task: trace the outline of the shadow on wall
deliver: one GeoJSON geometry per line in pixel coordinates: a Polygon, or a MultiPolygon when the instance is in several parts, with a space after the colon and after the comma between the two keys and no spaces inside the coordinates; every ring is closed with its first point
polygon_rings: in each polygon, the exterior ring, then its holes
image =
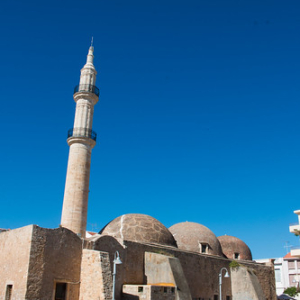
{"type": "Polygon", "coordinates": [[[134,295],[125,293],[122,294],[122,299],[125,300],[139,300],[139,296],[134,295]]]}

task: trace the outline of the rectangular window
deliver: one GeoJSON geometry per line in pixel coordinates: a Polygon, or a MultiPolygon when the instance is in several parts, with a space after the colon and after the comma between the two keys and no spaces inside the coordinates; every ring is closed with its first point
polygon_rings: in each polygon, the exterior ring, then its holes
{"type": "Polygon", "coordinates": [[[240,254],[238,253],[234,253],[234,259],[240,259],[240,254]]]}
{"type": "Polygon", "coordinates": [[[276,282],[281,282],[281,270],[279,269],[275,269],[275,276],[276,282]]]}
{"type": "Polygon", "coordinates": [[[295,262],[293,261],[288,261],[288,268],[291,269],[295,269],[295,262]]]}
{"type": "Polygon", "coordinates": [[[138,287],[138,292],[143,292],[143,287],[141,286],[138,287]]]}
{"type": "Polygon", "coordinates": [[[55,300],[67,300],[67,283],[58,282],[56,283],[55,294],[55,300]]]}
{"type": "Polygon", "coordinates": [[[289,286],[296,286],[297,284],[297,280],[296,282],[295,275],[293,274],[289,274],[289,286]]]}
{"type": "Polygon", "coordinates": [[[218,295],[214,295],[214,300],[218,300],[219,296],[218,298],[218,295]]]}
{"type": "Polygon", "coordinates": [[[167,293],[167,287],[164,287],[164,293],[167,293]]]}
{"type": "Polygon", "coordinates": [[[12,294],[12,289],[13,285],[7,285],[6,289],[5,300],[11,300],[12,294]]]}
{"type": "Polygon", "coordinates": [[[230,296],[226,296],[226,300],[230,300],[230,296]]]}

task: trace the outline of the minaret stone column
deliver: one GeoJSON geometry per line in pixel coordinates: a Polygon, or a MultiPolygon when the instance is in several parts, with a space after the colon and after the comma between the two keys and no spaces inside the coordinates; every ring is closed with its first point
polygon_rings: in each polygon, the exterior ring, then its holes
{"type": "Polygon", "coordinates": [[[91,157],[91,152],[96,143],[96,133],[92,131],[92,127],[94,106],[98,101],[99,97],[99,90],[95,85],[97,73],[93,64],[93,47],[91,46],[89,50],[86,63],[81,70],[80,82],[74,91],[74,100],[76,103],[76,110],[75,114],[74,127],[69,130],[67,142],[70,147],[64,196],[61,222],[61,226],[70,229],[84,239],[86,234],[87,215],[90,171],[91,157]]]}

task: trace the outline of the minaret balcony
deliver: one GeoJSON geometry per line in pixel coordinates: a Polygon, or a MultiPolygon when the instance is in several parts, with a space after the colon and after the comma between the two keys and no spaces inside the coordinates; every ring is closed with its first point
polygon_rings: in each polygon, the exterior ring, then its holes
{"type": "Polygon", "coordinates": [[[86,92],[95,94],[98,98],[100,93],[99,90],[99,88],[94,85],[86,84],[81,84],[77,85],[74,89],[74,94],[80,92],[86,92]]]}
{"type": "Polygon", "coordinates": [[[95,141],[96,141],[97,135],[98,134],[94,131],[90,129],[86,128],[82,128],[78,127],[80,128],[72,128],[68,130],[68,138],[73,137],[82,137],[89,138],[95,141]]]}

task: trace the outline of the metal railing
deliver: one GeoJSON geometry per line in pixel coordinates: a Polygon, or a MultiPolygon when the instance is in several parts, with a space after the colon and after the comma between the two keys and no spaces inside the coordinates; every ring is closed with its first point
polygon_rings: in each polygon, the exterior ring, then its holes
{"type": "Polygon", "coordinates": [[[96,87],[96,86],[88,84],[80,84],[76,86],[75,86],[74,90],[74,94],[78,92],[87,92],[92,93],[99,97],[100,91],[99,93],[99,88],[96,87]]]}
{"type": "Polygon", "coordinates": [[[85,137],[90,138],[95,141],[96,141],[97,135],[98,134],[94,131],[90,129],[86,128],[72,128],[68,130],[68,138],[71,137],[85,137]]]}

